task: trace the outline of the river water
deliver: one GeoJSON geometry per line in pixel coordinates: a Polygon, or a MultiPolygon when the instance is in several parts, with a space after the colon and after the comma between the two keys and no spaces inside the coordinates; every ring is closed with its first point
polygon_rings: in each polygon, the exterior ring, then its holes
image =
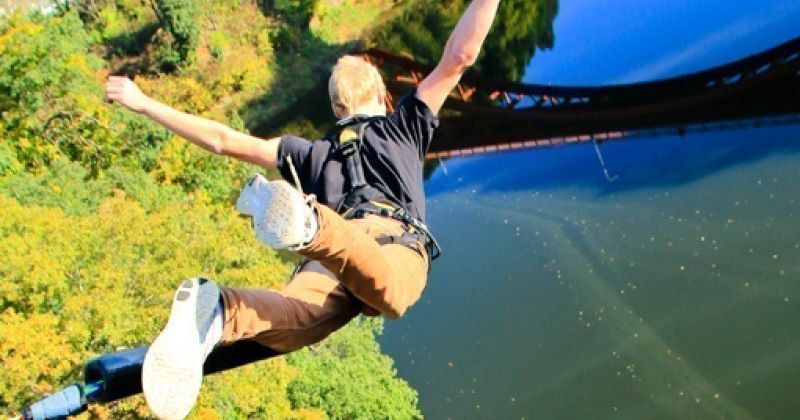
{"type": "Polygon", "coordinates": [[[446,253],[434,266],[423,300],[400,322],[389,324],[382,344],[395,359],[401,374],[420,392],[423,411],[430,418],[707,418],[790,417],[800,408],[795,398],[800,388],[800,167],[800,125],[608,143],[600,146],[610,173],[619,177],[612,183],[605,178],[592,145],[501,154],[445,163],[429,181],[429,223],[435,227],[446,253]]]}
{"type": "MultiPolygon", "coordinates": [[[[381,346],[395,359],[400,375],[419,391],[422,410],[428,418],[792,418],[800,411],[800,247],[800,125],[784,125],[611,142],[599,146],[613,183],[604,174],[593,144],[492,154],[444,161],[427,182],[429,220],[446,252],[434,265],[423,299],[400,321],[389,322],[381,346]]],[[[785,33],[763,42],[763,31],[755,30],[765,47],[787,40],[785,33]]],[[[671,68],[677,74],[685,67],[710,65],[699,58],[671,68]]],[[[717,64],[744,54],[731,48],[717,64]]],[[[642,65],[639,75],[665,68],[642,65]]],[[[548,55],[541,60],[558,68],[557,61],[548,55]]],[[[619,81],[634,74],[621,68],[619,81]]],[[[575,21],[573,10],[561,10],[575,21]]],[[[603,80],[580,79],[587,84],[603,80]]]]}

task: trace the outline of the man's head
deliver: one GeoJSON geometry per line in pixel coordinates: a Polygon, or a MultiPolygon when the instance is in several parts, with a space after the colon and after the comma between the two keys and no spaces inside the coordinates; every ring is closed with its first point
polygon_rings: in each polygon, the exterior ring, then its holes
{"type": "Polygon", "coordinates": [[[360,57],[348,55],[340,58],[332,70],[332,74],[329,81],[329,93],[334,114],[339,119],[347,118],[357,114],[374,115],[386,115],[386,109],[385,97],[386,93],[386,88],[377,69],[360,57]]]}

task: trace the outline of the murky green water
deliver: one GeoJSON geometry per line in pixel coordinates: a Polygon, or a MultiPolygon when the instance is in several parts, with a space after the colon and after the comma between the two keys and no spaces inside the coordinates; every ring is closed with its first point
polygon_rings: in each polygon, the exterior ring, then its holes
{"type": "Polygon", "coordinates": [[[796,126],[625,142],[602,145],[610,171],[621,176],[614,184],[604,179],[591,145],[490,156],[446,162],[429,182],[428,217],[445,248],[445,256],[436,263],[423,299],[402,321],[388,323],[383,346],[397,361],[399,372],[419,391],[423,412],[430,418],[792,418],[800,409],[800,209],[800,127],[796,126]]]}

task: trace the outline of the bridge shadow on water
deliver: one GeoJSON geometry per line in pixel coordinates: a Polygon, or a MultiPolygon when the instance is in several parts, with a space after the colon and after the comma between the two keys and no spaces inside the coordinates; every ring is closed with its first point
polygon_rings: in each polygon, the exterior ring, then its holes
{"type": "Polygon", "coordinates": [[[512,192],[536,189],[547,190],[565,187],[575,187],[592,191],[598,196],[646,189],[682,186],[714,174],[774,156],[800,153],[800,124],[725,131],[708,132],[607,142],[598,145],[610,176],[617,177],[612,183],[604,175],[602,165],[592,144],[501,152],[470,157],[445,160],[432,174],[426,183],[426,191],[430,197],[464,188],[474,189],[478,192],[512,192]]]}

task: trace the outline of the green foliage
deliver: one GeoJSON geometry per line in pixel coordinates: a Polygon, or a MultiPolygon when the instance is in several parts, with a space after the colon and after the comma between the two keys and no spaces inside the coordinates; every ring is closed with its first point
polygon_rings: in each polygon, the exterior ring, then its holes
{"type": "Polygon", "coordinates": [[[118,190],[123,191],[129,196],[138,202],[145,211],[152,212],[164,206],[170,206],[178,204],[185,204],[188,198],[183,189],[173,185],[167,184],[159,184],[154,178],[138,168],[130,169],[119,167],[113,167],[106,174],[104,179],[107,185],[111,186],[112,191],[118,190]]]}
{"type": "Polygon", "coordinates": [[[356,0],[342,0],[337,2],[321,2],[318,6],[310,25],[314,34],[327,44],[341,43],[355,41],[360,38],[365,27],[369,27],[379,20],[381,15],[390,9],[394,2],[385,0],[381,1],[364,2],[356,0]]]}
{"type": "Polygon", "coordinates": [[[270,15],[282,18],[289,26],[307,26],[312,16],[320,3],[320,0],[260,0],[260,4],[265,12],[270,15]]]}
{"type": "Polygon", "coordinates": [[[72,215],[85,215],[90,213],[98,207],[101,201],[112,192],[109,183],[86,179],[88,174],[85,168],[75,163],[59,161],[45,170],[43,174],[35,175],[28,172],[22,172],[4,179],[0,185],[0,192],[10,197],[14,197],[24,205],[38,205],[48,207],[57,207],[72,215]]]}
{"type": "Polygon", "coordinates": [[[29,205],[59,208],[67,214],[74,216],[84,216],[96,211],[102,201],[112,195],[115,190],[124,191],[139,202],[144,209],[149,212],[164,206],[185,202],[186,196],[183,190],[173,186],[157,184],[154,179],[139,169],[128,169],[120,167],[112,167],[101,179],[92,179],[85,168],[74,162],[56,161],[42,173],[36,175],[26,172],[21,172],[0,180],[0,194],[15,198],[24,205],[29,205]]]}
{"type": "Polygon", "coordinates": [[[483,74],[498,80],[517,81],[521,79],[528,64],[535,53],[536,49],[549,49],[553,47],[555,39],[553,28],[553,23],[558,11],[558,0],[511,0],[502,2],[496,19],[497,25],[493,28],[494,34],[489,36],[484,49],[485,53],[479,65],[483,74]]]}
{"type": "MultiPolygon", "coordinates": [[[[20,407],[77,379],[83,362],[98,354],[115,350],[120,346],[134,346],[151,340],[166,319],[174,287],[184,279],[202,274],[231,286],[276,287],[287,277],[290,267],[254,239],[248,223],[237,217],[231,209],[194,201],[168,205],[147,212],[135,201],[120,193],[102,202],[94,213],[78,217],[65,215],[61,210],[21,204],[0,194],[0,256],[0,271],[5,279],[0,285],[0,362],[5,367],[0,373],[0,407],[20,407]]],[[[357,321],[316,348],[209,378],[194,415],[204,418],[320,418],[320,412],[331,418],[372,418],[390,416],[397,418],[419,418],[415,392],[397,377],[389,358],[381,355],[374,339],[381,325],[379,319],[357,321]]],[[[110,417],[140,418],[146,412],[139,397],[111,406],[110,417]]]]}
{"type": "Polygon", "coordinates": [[[417,407],[417,393],[403,381],[398,379],[391,359],[381,354],[374,337],[382,331],[382,320],[378,318],[361,318],[351,323],[322,345],[304,349],[287,356],[289,363],[305,372],[289,385],[288,396],[295,406],[322,408],[332,419],[423,418],[417,407]]]}
{"type": "Polygon", "coordinates": [[[17,172],[22,168],[22,164],[18,160],[14,149],[5,141],[0,144],[0,177],[9,174],[13,174],[17,172]]]}
{"type": "MultiPolygon", "coordinates": [[[[326,43],[353,39],[390,1],[277,0],[269,3],[274,12],[265,18],[251,2],[157,0],[156,8],[170,37],[167,50],[155,30],[156,15],[147,0],[86,0],[63,5],[59,16],[9,15],[0,25],[0,241],[0,417],[78,379],[83,364],[94,356],[151,341],[166,319],[175,285],[189,277],[204,275],[230,286],[279,287],[289,274],[291,262],[258,244],[248,223],[236,216],[231,205],[240,185],[256,168],[212,155],[174,136],[148,119],[103,101],[102,85],[110,69],[145,69],[136,81],[144,91],[183,110],[212,118],[245,130],[242,108],[264,94],[276,94],[273,109],[250,107],[247,112],[271,115],[286,109],[303,90],[316,84],[306,76],[324,77],[333,57],[344,50],[326,43]],[[283,55],[295,48],[303,54],[275,58],[276,40],[295,23],[297,40],[283,55]],[[174,54],[167,65],[181,65],[180,73],[158,74],[154,56],[174,54]],[[363,15],[355,9],[363,3],[363,15]]],[[[419,418],[415,392],[396,376],[389,358],[381,355],[374,338],[380,328],[379,320],[359,321],[312,349],[208,378],[192,418],[419,418]]],[[[91,418],[147,418],[149,414],[140,396],[105,407],[92,407],[91,418]]],[[[288,126],[310,135],[321,130],[301,113],[288,126]]]]}
{"type": "Polygon", "coordinates": [[[78,91],[84,93],[91,88],[90,82],[94,72],[102,64],[96,59],[87,61],[83,52],[88,48],[89,40],[76,15],[70,14],[58,19],[44,19],[38,16],[32,20],[24,20],[18,14],[0,26],[0,102],[0,112],[3,116],[4,135],[15,147],[17,154],[23,161],[41,165],[46,164],[53,155],[67,150],[72,142],[67,142],[62,150],[59,141],[63,133],[61,121],[73,122],[73,128],[83,128],[92,123],[87,107],[70,98],[68,92],[78,91]],[[41,140],[32,142],[30,138],[37,138],[41,140]]]}
{"type": "Polygon", "coordinates": [[[155,6],[164,29],[170,33],[173,39],[174,43],[163,50],[162,60],[165,67],[170,70],[181,67],[192,62],[195,57],[195,51],[200,41],[200,8],[195,0],[154,0],[155,6]]]}
{"type": "Polygon", "coordinates": [[[116,0],[99,9],[97,19],[87,26],[95,29],[93,35],[97,41],[106,43],[110,46],[113,53],[120,56],[137,54],[152,38],[158,26],[156,17],[150,2],[146,0],[116,0]]]}
{"type": "MultiPolygon", "coordinates": [[[[245,419],[281,419],[305,417],[300,410],[293,410],[291,402],[287,398],[286,388],[290,382],[302,372],[289,365],[284,358],[258,363],[207,378],[204,385],[206,389],[201,395],[196,412],[198,418],[245,419]]],[[[322,417],[321,412],[318,417],[322,417]]]]}
{"type": "Polygon", "coordinates": [[[229,158],[211,154],[176,137],[162,151],[158,165],[153,175],[163,183],[180,185],[187,191],[203,192],[212,202],[223,202],[230,203],[234,202],[243,181],[257,169],[251,165],[243,164],[229,158]]]}
{"type": "Polygon", "coordinates": [[[265,14],[274,18],[280,23],[273,39],[277,48],[285,50],[295,50],[303,44],[307,38],[309,23],[312,16],[319,4],[321,0],[260,0],[259,3],[265,14]]]}
{"type": "MultiPolygon", "coordinates": [[[[504,0],[500,4],[495,24],[486,41],[482,54],[475,68],[485,76],[496,80],[513,81],[520,80],[527,65],[537,49],[552,48],[554,40],[553,22],[558,11],[558,0],[504,0]]],[[[446,0],[439,2],[418,2],[408,9],[401,18],[393,21],[375,33],[373,42],[381,48],[397,52],[406,52],[411,54],[417,59],[432,64],[437,62],[452,31],[461,15],[470,2],[466,0],[446,0]]]]}
{"type": "MultiPolygon", "coordinates": [[[[121,346],[133,346],[150,341],[166,319],[174,287],[186,278],[203,274],[229,285],[278,286],[290,270],[274,252],[262,246],[253,238],[250,226],[230,209],[205,205],[199,202],[167,205],[148,213],[136,202],[119,193],[102,203],[94,213],[80,217],[67,216],[61,210],[21,205],[15,200],[0,195],[0,256],[0,272],[5,280],[0,284],[0,361],[4,368],[0,373],[0,407],[19,407],[76,378],[82,362],[97,354],[114,350],[121,346]]],[[[266,382],[258,382],[263,387],[271,386],[266,382]]]]}
{"type": "Polygon", "coordinates": [[[166,139],[166,131],[142,117],[103,103],[101,60],[97,56],[87,53],[91,41],[80,20],[73,11],[61,17],[25,19],[16,15],[0,26],[0,132],[20,163],[29,170],[45,167],[55,160],[64,159],[81,162],[93,175],[111,166],[112,162],[124,157],[140,160],[145,168],[152,167],[155,152],[166,139]]]}

